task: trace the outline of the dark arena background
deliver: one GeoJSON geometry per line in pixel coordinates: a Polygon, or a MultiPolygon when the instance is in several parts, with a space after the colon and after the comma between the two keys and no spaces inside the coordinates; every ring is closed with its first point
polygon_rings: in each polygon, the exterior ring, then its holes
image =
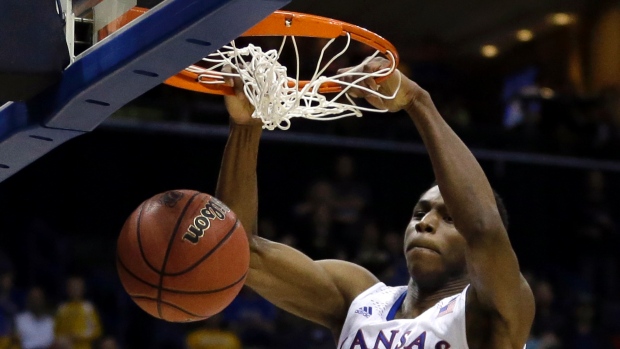
{"type": "MultiPolygon", "coordinates": [[[[401,70],[429,91],[442,115],[477,156],[494,188],[502,196],[510,217],[508,232],[522,268],[534,292],[538,310],[527,349],[620,349],[620,96],[620,2],[616,1],[473,1],[437,1],[431,4],[420,1],[293,1],[286,9],[332,17],[367,27],[392,41],[401,54],[401,70]]],[[[36,308],[57,320],[62,305],[67,303],[70,280],[83,279],[85,289],[84,298],[91,303],[100,323],[86,348],[160,349],[235,348],[336,348],[330,332],[277,309],[246,288],[226,310],[208,321],[177,325],[153,318],[139,309],[122,289],[115,267],[116,239],[125,220],[141,202],[158,193],[173,189],[193,189],[213,194],[229,125],[222,97],[189,92],[163,85],[153,88],[117,111],[95,130],[64,143],[0,184],[0,348],[9,348],[14,316],[36,308]],[[230,341],[230,346],[197,346],[214,332],[230,341]]],[[[366,115],[327,122],[293,119],[290,131],[264,131],[259,156],[259,235],[297,247],[314,259],[339,258],[363,264],[391,286],[408,282],[402,254],[402,237],[418,196],[434,182],[429,159],[414,126],[405,113],[366,115]]]]}

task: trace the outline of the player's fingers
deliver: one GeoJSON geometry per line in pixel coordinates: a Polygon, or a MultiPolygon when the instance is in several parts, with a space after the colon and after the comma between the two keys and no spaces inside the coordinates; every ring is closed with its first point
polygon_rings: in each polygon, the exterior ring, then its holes
{"type": "MultiPolygon", "coordinates": [[[[378,71],[389,67],[391,63],[387,59],[380,57],[375,57],[364,64],[360,67],[351,67],[338,70],[338,74],[344,74],[348,72],[352,72],[356,70],[365,74],[370,75],[378,71]]],[[[355,85],[375,91],[378,91],[379,87],[374,77],[370,77],[360,80],[360,75],[346,75],[340,78],[341,80],[348,83],[355,83],[355,85]]],[[[372,94],[360,88],[353,88],[349,91],[349,95],[356,98],[367,97],[372,94]]]]}
{"type": "Polygon", "coordinates": [[[374,91],[378,91],[379,86],[374,78],[367,78],[365,81],[368,87],[369,88],[374,91]]]}
{"type": "MultiPolygon", "coordinates": [[[[354,77],[356,85],[361,87],[375,91],[379,88],[374,78],[369,75],[375,72],[375,68],[372,64],[368,63],[362,66],[361,72],[367,75],[369,77],[365,77],[358,75],[354,77]],[[360,78],[363,78],[361,81],[360,78]]],[[[358,97],[365,97],[370,94],[368,91],[355,88],[358,92],[358,97]]]]}
{"type": "Polygon", "coordinates": [[[349,95],[355,98],[361,98],[365,97],[365,93],[362,90],[355,87],[354,87],[347,91],[348,96],[349,95]]]}
{"type": "Polygon", "coordinates": [[[370,104],[379,109],[381,109],[385,108],[383,101],[381,98],[375,95],[371,94],[369,94],[366,98],[366,99],[370,104]]]}
{"type": "Polygon", "coordinates": [[[357,68],[355,67],[348,67],[344,68],[341,68],[337,70],[337,73],[338,75],[346,73],[354,70],[355,69],[357,68]]]}
{"type": "Polygon", "coordinates": [[[366,93],[367,92],[362,89],[359,87],[363,87],[368,88],[367,84],[363,81],[357,81],[350,79],[347,82],[351,85],[347,85],[348,87],[347,94],[355,98],[360,98],[365,97],[366,93]]]}
{"type": "Polygon", "coordinates": [[[229,86],[238,88],[242,88],[243,86],[243,82],[239,76],[237,74],[233,73],[233,69],[232,67],[227,65],[222,68],[222,73],[224,73],[224,80],[226,85],[229,86]]]}
{"type": "Polygon", "coordinates": [[[236,96],[240,98],[245,97],[245,93],[243,91],[243,82],[241,78],[237,75],[232,73],[233,69],[231,66],[227,65],[222,68],[222,73],[224,73],[224,81],[226,86],[234,87],[233,88],[236,96]]]}
{"type": "Polygon", "coordinates": [[[222,73],[226,74],[224,75],[223,76],[225,85],[230,87],[234,87],[235,83],[234,82],[233,77],[228,75],[229,74],[232,72],[232,67],[228,65],[227,65],[222,68],[222,73]]]}
{"type": "Polygon", "coordinates": [[[353,97],[358,98],[363,98],[369,95],[370,93],[365,89],[371,89],[373,88],[371,84],[375,83],[374,82],[372,78],[367,78],[360,81],[351,81],[351,83],[355,82],[354,86],[349,90],[348,94],[353,97]]]}
{"type": "Polygon", "coordinates": [[[356,76],[350,73],[356,72],[354,71],[359,70],[360,70],[359,67],[346,67],[348,68],[343,68],[338,70],[337,73],[339,75],[344,75],[339,77],[339,80],[345,83],[349,84],[353,84],[356,80],[356,76]]]}
{"type": "Polygon", "coordinates": [[[388,60],[382,57],[374,57],[373,59],[368,62],[365,66],[373,72],[390,67],[392,63],[388,60]]]}

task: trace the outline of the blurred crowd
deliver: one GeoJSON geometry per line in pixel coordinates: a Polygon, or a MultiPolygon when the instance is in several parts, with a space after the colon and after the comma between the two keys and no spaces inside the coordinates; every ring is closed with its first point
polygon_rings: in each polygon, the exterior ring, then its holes
{"type": "MultiPolygon", "coordinates": [[[[532,60],[514,71],[489,71],[492,63],[469,66],[458,59],[448,57],[445,45],[430,37],[426,43],[417,43],[417,56],[403,51],[399,69],[431,93],[437,107],[448,122],[469,145],[505,150],[537,152],[593,158],[620,159],[616,150],[620,142],[620,83],[610,84],[587,93],[563,76],[558,76],[543,69],[543,64],[532,60]]],[[[227,121],[220,96],[193,93],[163,85],[148,92],[117,113],[118,116],[141,118],[147,120],[162,120],[226,125],[227,121]]],[[[374,138],[384,140],[413,141],[410,121],[400,118],[393,122],[385,122],[385,114],[365,112],[361,123],[351,118],[343,122],[319,122],[294,119],[292,130],[345,136],[374,138]]],[[[300,79],[311,76],[317,66],[319,53],[327,41],[314,40],[307,44],[300,44],[300,79]]],[[[344,56],[338,58],[326,68],[324,75],[331,76],[337,73],[338,68],[357,65],[374,52],[363,45],[352,45],[344,56]]],[[[280,62],[294,72],[295,60],[285,49],[280,62]]],[[[334,57],[342,48],[343,44],[337,41],[325,50],[325,57],[334,57]]],[[[279,47],[280,41],[257,42],[266,49],[279,47]]]]}
{"type": "Polygon", "coordinates": [[[66,293],[64,298],[57,302],[52,302],[48,297],[44,288],[37,285],[33,285],[24,290],[14,287],[14,270],[11,266],[11,262],[4,258],[0,275],[0,349],[113,349],[118,348],[115,338],[107,337],[102,337],[102,330],[98,311],[95,305],[89,300],[84,298],[85,292],[85,280],[79,276],[72,276],[66,279],[66,293]]]}
{"type": "MultiPolygon", "coordinates": [[[[4,258],[0,284],[0,348],[15,349],[105,349],[119,348],[126,349],[230,349],[247,348],[264,349],[279,348],[320,349],[335,348],[334,338],[328,330],[279,310],[248,288],[244,288],[233,302],[221,313],[205,321],[188,324],[170,324],[151,317],[135,306],[124,293],[115,274],[104,275],[93,269],[85,276],[59,277],[64,274],[48,271],[55,279],[39,276],[35,279],[48,281],[23,288],[12,287],[16,270],[9,259],[4,258]],[[65,290],[57,290],[60,283],[65,290]]],[[[508,227],[524,272],[535,294],[537,312],[527,349],[620,349],[620,261],[616,252],[620,242],[616,209],[606,175],[599,171],[589,171],[583,188],[573,188],[577,197],[583,191],[580,207],[573,214],[579,218],[569,224],[555,226],[556,232],[535,232],[546,234],[551,240],[564,237],[570,241],[545,243],[543,237],[530,248],[524,248],[519,236],[521,232],[508,227]]],[[[409,278],[403,254],[403,233],[406,222],[394,222],[382,217],[395,202],[387,202],[358,168],[357,158],[345,153],[335,157],[332,170],[310,178],[308,185],[297,192],[296,202],[282,215],[282,207],[264,209],[259,222],[261,236],[296,247],[314,259],[335,258],[352,261],[366,267],[388,285],[405,285],[409,278]]],[[[51,250],[47,244],[39,250],[51,250]]],[[[55,257],[47,262],[61,261],[55,257]]],[[[35,229],[43,231],[39,223],[35,229]]]]}
{"type": "MultiPolygon", "coordinates": [[[[281,348],[312,349],[335,348],[333,336],[327,330],[279,310],[246,287],[227,309],[205,321],[189,324],[170,324],[150,317],[135,306],[122,289],[114,270],[80,268],[84,273],[73,277],[70,264],[91,259],[96,255],[112,256],[115,235],[104,237],[84,232],[77,222],[74,229],[80,236],[72,241],[48,228],[45,221],[33,219],[24,236],[0,261],[0,349],[196,349],[281,348]],[[71,259],[67,257],[70,249],[76,251],[71,259]]],[[[540,174],[540,187],[520,187],[519,182],[528,175],[537,176],[538,167],[526,167],[507,179],[495,178],[499,193],[513,193],[512,200],[506,200],[510,216],[512,206],[518,217],[508,230],[527,278],[535,294],[537,312],[527,349],[620,349],[620,259],[617,252],[620,241],[620,204],[614,194],[619,188],[600,170],[583,170],[585,185],[567,180],[568,173],[540,174]],[[553,191],[549,183],[566,180],[561,190],[553,191]]],[[[620,160],[620,85],[610,86],[587,96],[565,82],[550,82],[536,72],[483,84],[474,71],[469,75],[432,55],[426,60],[404,61],[400,68],[431,93],[441,114],[470,147],[620,160]]],[[[261,187],[260,236],[296,247],[314,259],[337,258],[351,261],[367,268],[388,285],[405,285],[409,278],[403,255],[403,235],[406,222],[392,219],[395,206],[413,206],[413,202],[395,202],[392,196],[410,181],[393,173],[389,178],[382,173],[384,163],[379,161],[371,174],[359,170],[362,158],[345,154],[334,156],[333,167],[317,166],[301,155],[314,172],[295,193],[272,184],[261,187]],[[283,191],[293,201],[277,204],[262,199],[270,194],[279,198],[283,191]]],[[[116,116],[153,120],[227,125],[228,121],[221,98],[189,93],[160,85],[119,111],[116,116]]],[[[354,119],[324,123],[295,121],[291,130],[399,141],[419,141],[407,117],[365,113],[363,122],[354,119]]],[[[339,67],[358,62],[369,53],[362,47],[340,60],[339,67]]],[[[376,156],[404,167],[412,165],[385,153],[376,156]]],[[[339,149],[315,150],[332,157],[339,149]]],[[[193,145],[177,155],[197,152],[193,145]]],[[[110,177],[121,183],[121,174],[113,173],[110,177]]],[[[316,50],[319,46],[300,45],[303,49],[316,50]]],[[[106,190],[88,187],[95,195],[106,190]]],[[[97,164],[96,171],[106,171],[105,165],[97,164]]],[[[302,52],[302,57],[316,57],[314,53],[302,52]]],[[[149,172],[153,178],[166,169],[149,172]]],[[[314,62],[301,69],[313,71],[314,62]]],[[[112,154],[119,163],[124,154],[112,154]]],[[[423,163],[424,171],[430,171],[429,163],[423,163]]],[[[0,208],[12,206],[0,200],[0,208]]],[[[97,180],[85,180],[90,187],[97,180]]],[[[148,181],[142,172],[139,181],[148,181]]],[[[67,221],[89,218],[70,217],[67,221]]],[[[115,168],[124,168],[113,162],[115,168]]]]}

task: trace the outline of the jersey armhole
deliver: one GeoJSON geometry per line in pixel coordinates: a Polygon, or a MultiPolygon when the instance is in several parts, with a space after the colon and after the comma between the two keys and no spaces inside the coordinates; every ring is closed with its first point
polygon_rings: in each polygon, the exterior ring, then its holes
{"type": "Polygon", "coordinates": [[[386,320],[389,321],[394,320],[395,316],[397,312],[400,308],[402,304],[403,303],[407,293],[406,289],[402,294],[398,297],[388,313],[386,320]]]}

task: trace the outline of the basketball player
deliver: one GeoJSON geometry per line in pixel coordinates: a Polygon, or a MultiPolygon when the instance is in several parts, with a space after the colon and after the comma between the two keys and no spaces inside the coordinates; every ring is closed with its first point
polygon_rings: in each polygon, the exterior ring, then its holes
{"type": "MultiPolygon", "coordinates": [[[[312,260],[301,252],[288,246],[266,240],[256,235],[257,197],[256,165],[261,126],[257,120],[251,119],[252,108],[237,85],[237,95],[225,99],[231,118],[230,134],[225,150],[216,194],[237,214],[248,233],[251,251],[251,262],[246,284],[278,307],[331,329],[339,349],[389,348],[394,349],[439,349],[456,348],[483,349],[524,348],[534,317],[534,299],[530,288],[521,273],[491,188],[481,167],[468,149],[440,116],[429,94],[398,71],[379,86],[372,79],[363,83],[389,96],[400,85],[396,98],[389,100],[358,94],[376,107],[395,112],[403,109],[409,114],[427,147],[438,185],[432,187],[422,194],[413,211],[413,215],[403,235],[407,265],[411,277],[407,286],[387,287],[368,271],[357,265],[341,260],[312,260]]],[[[375,71],[387,65],[386,60],[374,59],[363,68],[367,71],[375,71]]]]}

